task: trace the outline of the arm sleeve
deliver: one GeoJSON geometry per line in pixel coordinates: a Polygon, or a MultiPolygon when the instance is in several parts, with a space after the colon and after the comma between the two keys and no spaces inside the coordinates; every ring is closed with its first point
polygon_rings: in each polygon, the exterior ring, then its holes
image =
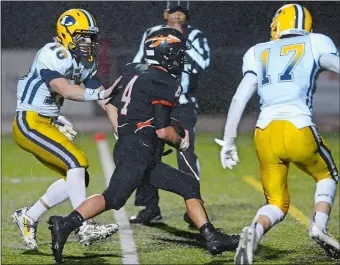
{"type": "Polygon", "coordinates": [[[102,85],[99,78],[97,74],[96,74],[89,79],[85,81],[84,80],[84,84],[86,88],[95,89],[99,88],[102,85]]]}
{"type": "Polygon", "coordinates": [[[337,49],[333,41],[327,36],[322,34],[312,33],[308,36],[310,36],[311,45],[314,58],[320,68],[323,68],[320,62],[320,58],[324,55],[327,54],[331,54],[339,56],[338,50],[337,49]]]}
{"type": "Polygon", "coordinates": [[[243,65],[242,69],[243,75],[244,76],[248,73],[250,73],[256,76],[257,76],[258,71],[257,70],[257,66],[255,56],[255,46],[253,46],[246,52],[243,58],[243,65]]]}
{"type": "Polygon", "coordinates": [[[144,57],[144,43],[147,36],[147,31],[145,31],[142,38],[139,48],[139,49],[133,60],[133,63],[141,63],[144,57]]]}
{"type": "Polygon", "coordinates": [[[243,78],[237,89],[237,90],[233,98],[229,109],[226,123],[224,133],[224,140],[226,141],[231,138],[236,138],[237,134],[237,128],[246,105],[255,92],[257,88],[257,80],[256,76],[248,72],[243,78]]]}
{"type": "Polygon", "coordinates": [[[171,108],[161,104],[154,104],[153,107],[153,111],[154,117],[153,124],[156,130],[160,129],[165,128],[171,125],[171,121],[170,116],[171,112],[171,108]]]}
{"type": "Polygon", "coordinates": [[[63,47],[52,49],[46,45],[42,50],[38,56],[39,56],[37,68],[42,78],[47,85],[49,85],[50,81],[56,78],[62,78],[60,77],[66,78],[67,75],[71,73],[72,67],[72,58],[68,51],[66,51],[63,47]]]}
{"type": "Polygon", "coordinates": [[[339,74],[340,72],[340,57],[336,55],[332,54],[322,54],[319,59],[319,63],[322,68],[326,70],[335,72],[339,74]]]}
{"type": "Polygon", "coordinates": [[[164,83],[160,81],[158,82],[154,80],[154,90],[152,98],[153,111],[154,117],[154,124],[156,130],[170,126],[170,117],[172,108],[175,106],[176,102],[182,91],[180,84],[177,88],[174,84],[170,84],[164,83]]]}
{"type": "Polygon", "coordinates": [[[186,51],[187,55],[189,55],[192,61],[193,61],[197,64],[194,65],[199,67],[200,68],[195,70],[203,70],[207,68],[209,66],[210,62],[210,50],[207,39],[205,37],[202,32],[196,29],[191,31],[188,37],[188,43],[191,47],[190,49],[186,51]]]}
{"type": "Polygon", "coordinates": [[[172,84],[168,84],[164,82],[160,81],[153,80],[154,92],[152,98],[152,105],[159,104],[169,107],[170,108],[176,107],[175,106],[180,95],[182,91],[182,87],[180,85],[176,87],[172,84]]]}

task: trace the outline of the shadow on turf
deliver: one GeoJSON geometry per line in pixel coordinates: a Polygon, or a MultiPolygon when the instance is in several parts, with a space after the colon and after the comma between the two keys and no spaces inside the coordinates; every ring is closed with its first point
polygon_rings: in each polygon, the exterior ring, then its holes
{"type": "MultiPolygon", "coordinates": [[[[281,250],[274,248],[266,246],[259,245],[258,249],[256,250],[255,255],[254,261],[257,263],[262,264],[262,261],[266,261],[266,264],[270,264],[271,259],[272,260],[279,260],[281,257],[291,253],[291,251],[289,250],[281,250]]],[[[213,260],[207,263],[204,264],[206,265],[216,265],[229,264],[234,263],[234,258],[226,257],[222,255],[219,255],[220,259],[216,260],[213,260]]],[[[230,253],[234,253],[235,255],[235,251],[231,252],[227,252],[230,253]]]]}
{"type": "Polygon", "coordinates": [[[185,239],[196,240],[204,242],[204,238],[199,234],[197,230],[193,229],[192,230],[193,232],[188,231],[179,229],[168,225],[168,224],[160,222],[157,223],[149,224],[149,227],[156,228],[157,228],[175,236],[185,238],[185,239]]]}
{"type": "MultiPolygon", "coordinates": [[[[108,254],[100,253],[102,254],[90,253],[86,252],[82,254],[85,256],[71,256],[67,255],[63,256],[63,263],[69,263],[69,262],[73,264],[85,264],[83,265],[90,264],[111,264],[110,262],[103,259],[101,258],[106,257],[117,257],[121,258],[121,255],[112,254],[108,254]]],[[[27,250],[23,252],[20,254],[25,255],[32,255],[37,256],[35,255],[43,256],[47,256],[53,258],[52,253],[50,254],[42,252],[33,250],[27,250]]]]}

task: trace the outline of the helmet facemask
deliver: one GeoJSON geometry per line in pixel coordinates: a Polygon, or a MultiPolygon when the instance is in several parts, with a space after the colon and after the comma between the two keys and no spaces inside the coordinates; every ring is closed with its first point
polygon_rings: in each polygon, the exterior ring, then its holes
{"type": "Polygon", "coordinates": [[[99,46],[96,40],[97,40],[97,33],[86,31],[88,32],[75,32],[72,36],[71,34],[72,40],[73,41],[69,43],[69,50],[73,53],[75,57],[81,60],[86,60],[92,62],[94,57],[96,56],[98,46],[99,46]]]}
{"type": "Polygon", "coordinates": [[[162,58],[161,62],[160,60],[160,65],[166,69],[170,73],[176,75],[180,74],[184,69],[184,65],[185,61],[184,56],[185,58],[185,52],[186,48],[184,47],[177,48],[169,47],[165,48],[167,49],[162,50],[161,54],[162,58]]]}

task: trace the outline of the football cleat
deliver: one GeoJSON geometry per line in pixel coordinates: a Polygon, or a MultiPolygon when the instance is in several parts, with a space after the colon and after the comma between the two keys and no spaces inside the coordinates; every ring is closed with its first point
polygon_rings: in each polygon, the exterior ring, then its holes
{"type": "Polygon", "coordinates": [[[62,261],[62,257],[63,249],[68,237],[72,231],[72,230],[67,224],[64,220],[64,218],[60,216],[52,216],[48,219],[50,220],[47,222],[49,225],[49,229],[51,232],[52,241],[51,248],[54,257],[57,263],[59,263],[62,261]]]}
{"type": "Polygon", "coordinates": [[[210,230],[203,231],[203,235],[206,241],[207,245],[207,249],[210,254],[215,255],[220,254],[226,251],[231,251],[236,249],[238,245],[239,241],[239,235],[230,235],[222,233],[219,229],[212,228],[214,229],[210,230]]]}
{"type": "Polygon", "coordinates": [[[157,209],[150,208],[146,208],[142,210],[136,215],[130,217],[129,222],[133,224],[140,224],[147,225],[161,220],[162,218],[162,216],[159,208],[157,206],[157,209]]]}
{"type": "Polygon", "coordinates": [[[30,207],[24,207],[24,208],[16,210],[11,216],[13,218],[13,222],[18,226],[21,232],[24,244],[29,248],[33,250],[37,250],[38,248],[36,237],[37,235],[37,228],[38,222],[34,222],[34,220],[26,215],[26,213],[29,208],[30,207]]]}
{"type": "Polygon", "coordinates": [[[333,259],[340,259],[340,247],[339,242],[332,237],[332,236],[328,234],[326,230],[324,229],[319,228],[315,223],[311,223],[309,234],[310,239],[314,241],[323,248],[327,256],[328,256],[333,259]]]}
{"type": "Polygon", "coordinates": [[[253,264],[253,261],[254,253],[257,247],[256,232],[255,228],[251,227],[244,227],[241,233],[239,244],[236,251],[235,260],[234,258],[235,263],[233,264],[253,264]]]}
{"type": "Polygon", "coordinates": [[[117,224],[102,224],[98,223],[93,220],[89,220],[84,222],[82,226],[76,230],[76,236],[80,244],[84,246],[88,246],[92,244],[94,242],[98,240],[104,239],[110,236],[118,231],[119,227],[117,224]]]}

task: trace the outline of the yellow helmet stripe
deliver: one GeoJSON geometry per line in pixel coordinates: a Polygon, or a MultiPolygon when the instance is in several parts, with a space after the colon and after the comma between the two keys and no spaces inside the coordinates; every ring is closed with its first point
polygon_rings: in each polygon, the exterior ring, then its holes
{"type": "Polygon", "coordinates": [[[91,16],[86,10],[80,9],[84,14],[87,19],[89,26],[90,27],[95,27],[94,22],[94,21],[91,16]]]}

